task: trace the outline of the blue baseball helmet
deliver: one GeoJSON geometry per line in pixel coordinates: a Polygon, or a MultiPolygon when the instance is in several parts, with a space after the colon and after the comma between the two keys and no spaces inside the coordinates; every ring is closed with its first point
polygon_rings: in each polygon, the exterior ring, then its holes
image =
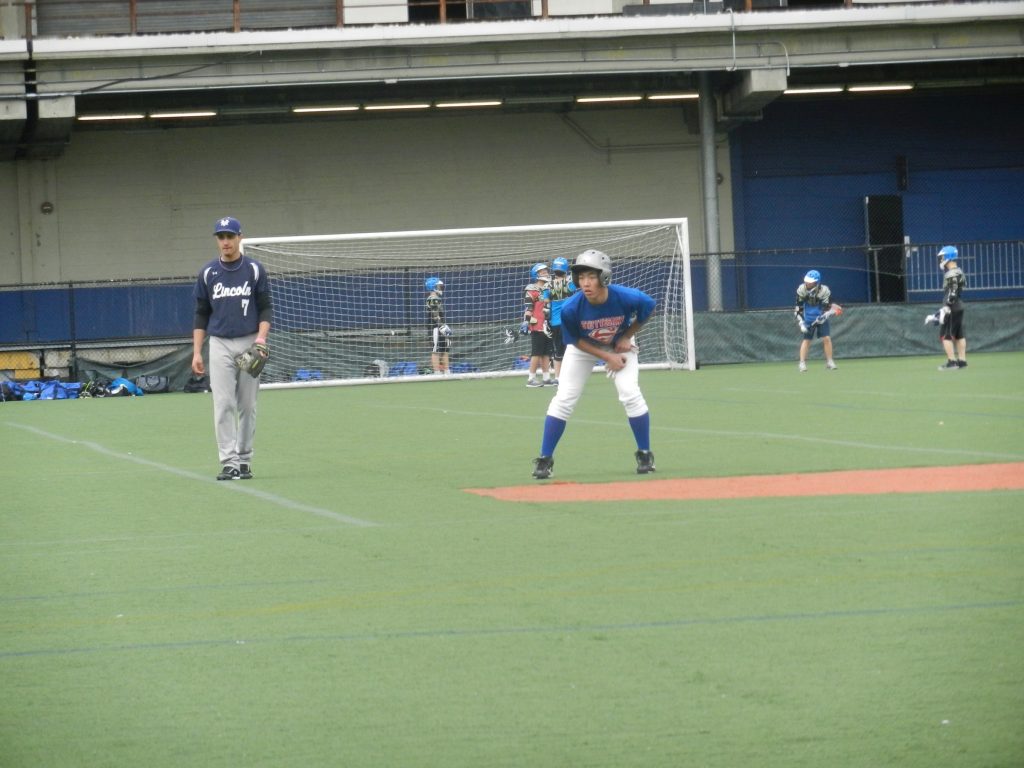
{"type": "Polygon", "coordinates": [[[817,270],[809,270],[804,277],[804,283],[820,283],[821,279],[821,273],[817,270]]]}
{"type": "Polygon", "coordinates": [[[541,270],[548,270],[548,265],[545,263],[535,263],[531,268],[530,272],[531,280],[534,281],[538,280],[540,276],[539,274],[541,270]]]}
{"type": "Polygon", "coordinates": [[[437,277],[430,277],[426,279],[424,284],[427,291],[432,292],[436,290],[440,287],[443,288],[444,284],[443,280],[437,277]]]}
{"type": "Polygon", "coordinates": [[[958,258],[958,251],[955,246],[947,245],[942,248],[938,253],[938,255],[940,266],[950,261],[956,261],[958,258]]]}
{"type": "Polygon", "coordinates": [[[569,260],[563,257],[558,257],[552,261],[552,272],[568,273],[569,269],[569,260]]]}

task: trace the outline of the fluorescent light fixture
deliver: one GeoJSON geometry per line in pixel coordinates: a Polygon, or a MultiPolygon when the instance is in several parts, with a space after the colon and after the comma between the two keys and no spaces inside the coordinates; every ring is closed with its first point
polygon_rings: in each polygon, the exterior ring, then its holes
{"type": "Polygon", "coordinates": [[[503,105],[501,100],[480,100],[476,101],[464,101],[442,102],[437,102],[436,107],[441,109],[452,108],[494,107],[503,105]]]}
{"type": "Polygon", "coordinates": [[[217,116],[217,112],[210,110],[197,110],[193,111],[167,112],[151,112],[149,116],[154,119],[201,118],[213,117],[217,116]]]}
{"type": "Polygon", "coordinates": [[[510,96],[505,99],[505,104],[509,106],[541,104],[569,103],[573,100],[571,96],[567,95],[530,95],[528,96],[510,96]]]}
{"type": "Polygon", "coordinates": [[[145,118],[145,114],[141,113],[120,113],[118,114],[104,114],[78,115],[76,119],[79,121],[88,122],[119,121],[140,120],[145,118]]]}
{"type": "Polygon", "coordinates": [[[621,96],[609,96],[579,97],[576,98],[576,103],[580,104],[587,103],[605,103],[628,102],[636,102],[642,100],[643,97],[639,95],[623,95],[621,96]]]}
{"type": "Polygon", "coordinates": [[[357,111],[360,109],[359,105],[337,105],[335,106],[326,106],[294,107],[291,111],[296,114],[336,113],[357,111]]]}
{"type": "Polygon", "coordinates": [[[431,105],[428,101],[427,103],[407,103],[385,104],[371,104],[365,105],[364,109],[368,111],[406,110],[410,110],[429,109],[431,105]]]}
{"type": "Polygon", "coordinates": [[[699,100],[699,94],[695,92],[681,92],[679,93],[649,94],[646,98],[651,101],[662,101],[685,100],[699,100]]]}
{"type": "Polygon", "coordinates": [[[843,91],[843,86],[818,86],[816,87],[788,88],[784,91],[784,95],[806,95],[815,94],[838,93],[843,91]]]}
{"type": "Polygon", "coordinates": [[[233,117],[263,115],[274,115],[285,114],[290,111],[288,107],[281,105],[226,105],[219,108],[220,115],[227,117],[233,117]]]}
{"type": "Polygon", "coordinates": [[[870,92],[893,91],[908,91],[914,88],[914,84],[903,84],[895,83],[893,84],[874,84],[851,86],[846,87],[849,92],[870,92]]]}

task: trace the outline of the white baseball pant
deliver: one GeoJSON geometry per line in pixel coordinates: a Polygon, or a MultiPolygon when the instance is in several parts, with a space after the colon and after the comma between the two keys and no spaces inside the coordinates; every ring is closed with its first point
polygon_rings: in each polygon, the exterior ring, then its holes
{"type": "MultiPolygon", "coordinates": [[[[560,370],[558,389],[547,410],[547,415],[566,421],[570,418],[588,380],[594,370],[595,363],[600,362],[600,358],[582,351],[575,345],[569,345],[566,349],[560,370]]],[[[648,411],[648,407],[639,387],[639,366],[637,350],[634,349],[624,355],[627,363],[623,369],[615,373],[612,379],[618,393],[618,398],[629,418],[640,416],[648,411]]]]}

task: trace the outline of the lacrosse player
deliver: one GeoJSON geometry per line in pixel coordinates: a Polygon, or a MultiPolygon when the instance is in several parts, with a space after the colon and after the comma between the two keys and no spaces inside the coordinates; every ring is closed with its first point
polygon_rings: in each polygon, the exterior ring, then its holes
{"type": "Polygon", "coordinates": [[[427,324],[431,347],[431,356],[432,370],[435,375],[446,375],[450,374],[449,363],[449,353],[451,346],[451,328],[445,323],[445,310],[443,302],[444,281],[437,277],[430,277],[425,280],[424,286],[428,294],[426,301],[427,324]]]}
{"type": "Polygon", "coordinates": [[[600,251],[589,249],[577,257],[571,268],[572,280],[579,290],[561,306],[562,335],[567,345],[561,370],[561,378],[557,393],[548,406],[542,438],[541,454],[534,462],[533,478],[546,479],[552,477],[554,452],[596,363],[604,362],[606,374],[613,382],[626,413],[637,447],[635,454],[637,474],[655,472],[654,456],[650,449],[650,423],[648,407],[639,387],[638,349],[634,337],[654,311],[656,300],[638,289],[611,284],[612,268],[610,256],[600,251]]]}
{"type": "Polygon", "coordinates": [[[272,323],[272,303],[268,277],[263,265],[241,253],[241,224],[233,216],[216,220],[214,230],[219,256],[206,264],[199,273],[193,293],[196,303],[194,319],[192,371],[199,377],[207,373],[201,352],[205,339],[209,337],[209,374],[214,406],[214,424],[221,468],[216,480],[251,479],[259,376],[269,356],[267,337],[272,323]]]}
{"type": "Polygon", "coordinates": [[[563,257],[558,257],[552,261],[552,278],[549,290],[550,325],[552,334],[552,357],[554,364],[554,377],[551,383],[557,386],[566,346],[563,339],[561,324],[561,307],[570,296],[576,292],[576,287],[569,275],[569,261],[563,257]]]}
{"type": "Polygon", "coordinates": [[[797,288],[794,315],[803,338],[800,345],[798,371],[807,372],[806,360],[811,343],[816,334],[821,339],[826,360],[825,366],[827,370],[835,370],[837,367],[833,359],[833,348],[829,320],[842,314],[842,307],[832,302],[830,289],[821,282],[821,273],[817,270],[810,270],[805,276],[802,283],[797,288]]]}
{"type": "Polygon", "coordinates": [[[550,362],[553,351],[552,334],[549,318],[549,290],[550,280],[548,264],[536,263],[530,269],[531,282],[524,288],[524,324],[528,330],[531,342],[531,354],[527,387],[540,387],[554,383],[550,377],[550,362]]]}
{"type": "Polygon", "coordinates": [[[964,309],[962,294],[966,284],[965,275],[957,265],[958,251],[956,246],[945,246],[938,252],[939,268],[943,273],[943,306],[935,313],[926,317],[925,324],[936,324],[940,326],[940,339],[947,356],[947,362],[938,368],[942,371],[955,370],[967,367],[966,354],[966,340],[963,321],[964,309]]]}

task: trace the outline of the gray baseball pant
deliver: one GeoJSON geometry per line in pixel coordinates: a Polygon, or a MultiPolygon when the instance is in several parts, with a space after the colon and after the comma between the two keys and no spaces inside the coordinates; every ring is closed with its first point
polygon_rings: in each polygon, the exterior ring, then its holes
{"type": "Polygon", "coordinates": [[[235,362],[235,356],[245,351],[256,340],[256,333],[245,337],[228,338],[211,336],[209,340],[209,374],[214,406],[214,426],[221,466],[237,466],[241,463],[251,463],[256,423],[256,410],[259,380],[240,370],[235,362]]]}

